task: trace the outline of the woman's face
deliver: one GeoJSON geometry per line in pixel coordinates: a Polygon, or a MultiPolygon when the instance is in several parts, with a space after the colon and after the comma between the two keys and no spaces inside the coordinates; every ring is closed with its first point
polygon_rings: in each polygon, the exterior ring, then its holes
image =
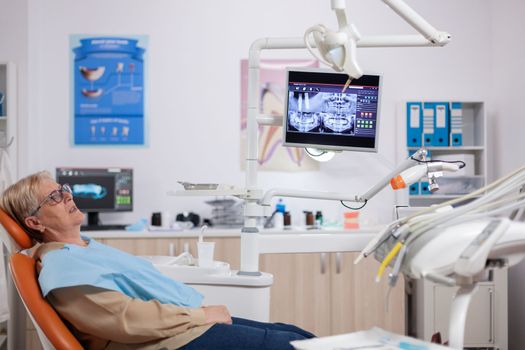
{"type": "Polygon", "coordinates": [[[63,199],[58,203],[49,198],[49,195],[54,191],[61,189],[61,186],[52,180],[44,180],[40,185],[37,197],[40,204],[45,200],[46,200],[35,215],[46,228],[53,229],[57,232],[67,232],[73,229],[78,229],[80,226],[84,218],[84,214],[76,207],[71,194],[65,191],[62,191],[63,199]]]}

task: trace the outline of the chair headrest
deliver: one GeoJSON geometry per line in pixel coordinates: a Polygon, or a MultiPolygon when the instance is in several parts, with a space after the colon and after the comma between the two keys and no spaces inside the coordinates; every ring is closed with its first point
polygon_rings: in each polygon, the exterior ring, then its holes
{"type": "Polygon", "coordinates": [[[4,210],[0,209],[0,223],[5,229],[9,235],[16,243],[20,248],[25,249],[31,248],[33,246],[33,242],[31,238],[25,231],[11,216],[7,214],[4,210]]]}

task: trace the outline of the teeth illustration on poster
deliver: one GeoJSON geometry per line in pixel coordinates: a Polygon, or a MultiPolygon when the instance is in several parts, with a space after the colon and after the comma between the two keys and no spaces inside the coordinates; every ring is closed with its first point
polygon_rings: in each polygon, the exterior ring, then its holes
{"type": "Polygon", "coordinates": [[[145,145],[144,80],[145,37],[128,38],[120,37],[89,37],[71,36],[71,46],[73,54],[73,104],[74,108],[73,131],[73,145],[145,145]]]}

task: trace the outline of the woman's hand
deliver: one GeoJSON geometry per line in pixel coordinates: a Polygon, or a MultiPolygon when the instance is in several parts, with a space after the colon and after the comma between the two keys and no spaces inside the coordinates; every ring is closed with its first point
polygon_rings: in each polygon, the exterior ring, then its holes
{"type": "Polygon", "coordinates": [[[206,323],[217,323],[232,324],[231,316],[226,306],[222,305],[215,305],[213,306],[204,306],[203,309],[205,313],[206,319],[206,323]]]}

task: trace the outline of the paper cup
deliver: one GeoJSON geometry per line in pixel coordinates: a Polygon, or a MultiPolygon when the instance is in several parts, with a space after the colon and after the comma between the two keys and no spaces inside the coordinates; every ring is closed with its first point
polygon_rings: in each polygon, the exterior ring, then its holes
{"type": "Polygon", "coordinates": [[[198,255],[198,263],[199,267],[213,267],[213,263],[214,251],[215,242],[199,242],[197,243],[198,255]]]}
{"type": "Polygon", "coordinates": [[[174,221],[173,216],[169,211],[163,211],[162,214],[161,223],[163,228],[171,228],[174,221]]]}

